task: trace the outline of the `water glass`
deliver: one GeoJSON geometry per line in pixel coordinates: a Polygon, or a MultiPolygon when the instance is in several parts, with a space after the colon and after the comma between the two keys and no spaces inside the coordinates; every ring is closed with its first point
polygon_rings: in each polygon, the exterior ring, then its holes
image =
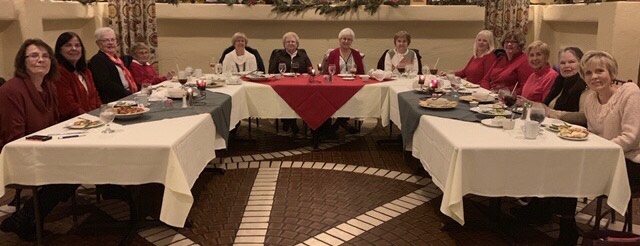
{"type": "Polygon", "coordinates": [[[295,73],[294,74],[294,77],[297,77],[299,66],[300,65],[296,62],[292,62],[291,65],[291,72],[295,73]]]}
{"type": "Polygon", "coordinates": [[[141,93],[135,96],[135,100],[137,104],[137,105],[141,106],[145,106],[149,105],[149,95],[147,94],[141,93]]]}
{"type": "Polygon", "coordinates": [[[140,93],[143,94],[151,95],[152,94],[152,90],[151,85],[150,83],[143,83],[141,86],[141,88],[140,93]]]}
{"type": "Polygon", "coordinates": [[[102,133],[107,134],[114,132],[110,127],[110,123],[115,119],[116,111],[113,107],[110,106],[105,104],[101,106],[99,116],[100,120],[106,124],[106,129],[102,131],[102,133]]]}
{"type": "Polygon", "coordinates": [[[279,71],[281,75],[285,73],[286,71],[286,63],[282,62],[280,63],[279,63],[278,67],[278,71],[279,71]]]}

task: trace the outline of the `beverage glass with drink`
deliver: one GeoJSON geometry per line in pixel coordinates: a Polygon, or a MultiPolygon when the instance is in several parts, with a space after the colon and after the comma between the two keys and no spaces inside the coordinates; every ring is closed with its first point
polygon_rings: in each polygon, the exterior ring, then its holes
{"type": "Polygon", "coordinates": [[[115,119],[116,111],[113,107],[110,106],[105,104],[101,106],[99,116],[100,120],[106,124],[106,128],[102,132],[102,133],[107,134],[114,132],[114,130],[110,129],[110,123],[115,119]]]}

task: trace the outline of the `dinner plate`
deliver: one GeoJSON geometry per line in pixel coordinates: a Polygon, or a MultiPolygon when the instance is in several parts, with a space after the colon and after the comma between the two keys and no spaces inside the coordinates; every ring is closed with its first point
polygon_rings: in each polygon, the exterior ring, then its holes
{"type": "Polygon", "coordinates": [[[355,78],[353,77],[344,77],[341,79],[346,80],[352,81],[350,80],[355,80],[355,78]]]}
{"type": "Polygon", "coordinates": [[[274,77],[274,75],[259,75],[249,74],[245,76],[244,77],[244,78],[250,81],[267,81],[274,77]]]}
{"type": "Polygon", "coordinates": [[[223,82],[211,82],[213,83],[208,83],[206,86],[206,88],[216,88],[225,86],[225,83],[223,82]]]}
{"type": "Polygon", "coordinates": [[[470,83],[468,83],[464,85],[464,87],[469,88],[479,88],[480,86],[481,85],[470,83]]]}
{"type": "Polygon", "coordinates": [[[492,98],[485,100],[481,100],[471,95],[466,95],[464,96],[460,96],[459,99],[463,101],[469,102],[473,101],[477,101],[481,103],[495,102],[494,101],[496,100],[492,98]]]}
{"type": "Polygon", "coordinates": [[[85,120],[78,120],[73,123],[68,124],[66,127],[66,128],[71,129],[89,129],[99,127],[104,125],[104,122],[98,120],[94,121],[90,121],[91,123],[87,125],[75,125],[74,123],[77,122],[81,121],[85,121],[85,120]]]}
{"type": "Polygon", "coordinates": [[[430,109],[451,109],[456,108],[457,104],[457,102],[453,101],[448,101],[448,103],[447,104],[439,105],[435,105],[431,103],[429,103],[429,100],[424,100],[419,102],[419,106],[430,109]]]}
{"type": "Polygon", "coordinates": [[[113,107],[130,106],[134,106],[138,104],[134,101],[130,100],[119,100],[121,101],[117,101],[108,103],[108,106],[113,107]]]}
{"type": "Polygon", "coordinates": [[[465,89],[459,89],[457,92],[458,94],[463,95],[470,95],[474,92],[473,91],[465,89]]]}
{"type": "Polygon", "coordinates": [[[587,135],[586,137],[582,138],[577,138],[564,136],[560,135],[559,131],[557,135],[557,136],[561,138],[566,140],[577,141],[584,141],[588,140],[589,136],[587,135]]]}
{"type": "Polygon", "coordinates": [[[295,73],[283,73],[283,76],[288,77],[294,77],[295,75],[295,73]]]}
{"type": "Polygon", "coordinates": [[[351,74],[339,74],[336,76],[341,77],[353,77],[353,75],[351,74]]]}
{"type": "Polygon", "coordinates": [[[149,111],[150,111],[150,108],[143,108],[143,111],[138,112],[129,114],[116,114],[115,117],[117,119],[131,119],[136,118],[149,111]]]}
{"type": "Polygon", "coordinates": [[[474,107],[469,109],[472,111],[483,115],[494,116],[509,116],[513,113],[512,112],[508,110],[504,110],[500,113],[499,113],[494,109],[481,111],[478,107],[474,107]]]}
{"type": "Polygon", "coordinates": [[[502,127],[502,125],[501,123],[497,124],[493,122],[493,119],[489,118],[481,120],[481,123],[486,126],[490,127],[494,127],[498,128],[502,127]]]}

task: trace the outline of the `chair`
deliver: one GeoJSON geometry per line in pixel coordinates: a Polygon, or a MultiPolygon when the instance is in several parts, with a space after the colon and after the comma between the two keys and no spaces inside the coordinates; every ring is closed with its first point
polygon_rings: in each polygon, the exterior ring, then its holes
{"type": "MultiPolygon", "coordinates": [[[[629,201],[627,210],[624,216],[625,217],[624,224],[622,230],[624,232],[628,232],[633,233],[633,217],[632,219],[633,211],[633,198],[640,198],[640,185],[635,185],[631,187],[631,196],[629,201]]],[[[615,222],[615,217],[616,213],[612,208],[603,213],[602,210],[602,203],[606,196],[598,196],[597,200],[595,216],[596,215],[594,223],[593,231],[599,230],[600,223],[601,219],[609,213],[611,214],[611,221],[615,222]]]]}
{"type": "MultiPolygon", "coordinates": [[[[414,51],[417,57],[418,63],[418,68],[417,66],[418,74],[421,75],[423,74],[421,70],[422,66],[422,60],[421,62],[422,57],[420,54],[418,49],[410,49],[414,51]]],[[[389,50],[385,50],[379,60],[377,64],[377,69],[384,70],[384,66],[386,55],[387,54],[389,50]]]]}
{"type": "MultiPolygon", "coordinates": [[[[258,51],[258,50],[248,46],[244,48],[246,49],[245,50],[252,54],[256,57],[257,69],[259,71],[266,72],[264,65],[263,60],[258,51]]],[[[230,46],[224,50],[219,60],[219,63],[222,63],[226,54],[227,54],[234,50],[235,48],[234,46],[230,46]]]]}
{"type": "Polygon", "coordinates": [[[129,68],[134,58],[130,55],[123,55],[122,54],[121,59],[126,67],[129,68]]]}
{"type": "Polygon", "coordinates": [[[0,77],[0,86],[2,86],[6,81],[4,78],[0,77]]]}

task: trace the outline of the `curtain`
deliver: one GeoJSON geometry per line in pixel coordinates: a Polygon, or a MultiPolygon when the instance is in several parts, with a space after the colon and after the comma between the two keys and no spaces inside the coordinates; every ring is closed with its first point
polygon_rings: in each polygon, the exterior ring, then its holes
{"type": "Polygon", "coordinates": [[[493,31],[494,35],[499,43],[503,34],[508,30],[519,29],[526,35],[528,30],[528,22],[529,0],[486,0],[485,15],[485,29],[493,31]]]}
{"type": "Polygon", "coordinates": [[[129,48],[137,42],[141,42],[145,43],[149,46],[151,55],[151,61],[157,60],[156,54],[156,50],[158,46],[157,38],[157,28],[155,8],[155,0],[108,0],[109,26],[114,29],[121,51],[121,55],[130,54],[129,48]]]}

